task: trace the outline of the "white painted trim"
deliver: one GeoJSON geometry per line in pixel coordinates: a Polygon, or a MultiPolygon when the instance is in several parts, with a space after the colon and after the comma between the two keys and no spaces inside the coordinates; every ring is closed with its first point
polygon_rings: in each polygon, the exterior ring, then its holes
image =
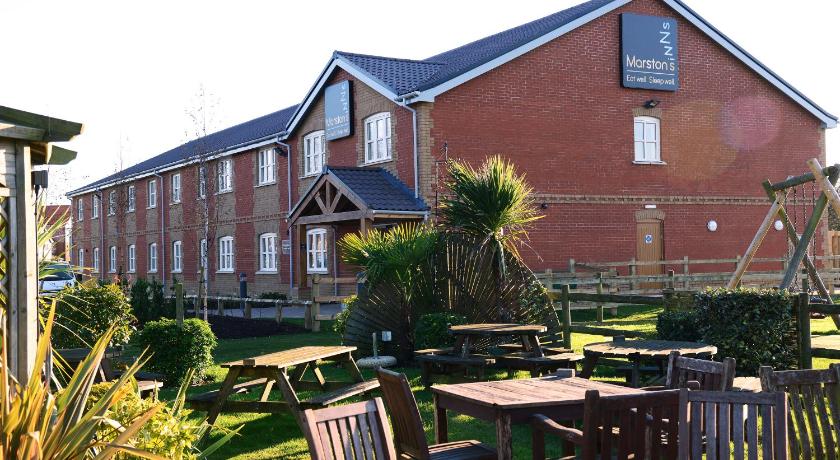
{"type": "Polygon", "coordinates": [[[695,26],[736,57],[754,71],[767,80],[781,91],[823,122],[826,128],[833,128],[837,126],[837,121],[801,94],[789,84],[776,75],[756,59],[742,49],[732,41],[679,1],[671,0],[663,0],[667,4],[695,26]]]}
{"type": "Polygon", "coordinates": [[[581,26],[610,12],[630,2],[632,0],[615,0],[589,13],[523,45],[479,66],[434,87],[421,91],[418,97],[414,98],[409,102],[433,102],[436,96],[498,67],[581,26]]]}

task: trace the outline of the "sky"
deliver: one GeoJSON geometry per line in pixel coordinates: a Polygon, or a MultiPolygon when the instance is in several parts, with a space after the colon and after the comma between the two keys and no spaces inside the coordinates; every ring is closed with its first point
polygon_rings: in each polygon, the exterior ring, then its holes
{"type": "MultiPolygon", "coordinates": [[[[84,123],[84,133],[65,146],[78,152],[77,160],[65,167],[52,167],[50,199],[57,202],[63,193],[172,148],[195,136],[195,124],[187,113],[203,99],[208,107],[210,131],[237,124],[300,102],[335,50],[396,57],[421,59],[577,4],[580,0],[455,1],[449,0],[402,1],[398,0],[333,1],[145,1],[141,2],[6,0],[0,3],[4,48],[0,69],[0,104],[84,123]]],[[[837,28],[840,6],[837,0],[684,0],[687,4],[774,71],[831,113],[840,114],[840,63],[837,28]]],[[[840,128],[828,130],[828,163],[840,162],[840,128]]]]}

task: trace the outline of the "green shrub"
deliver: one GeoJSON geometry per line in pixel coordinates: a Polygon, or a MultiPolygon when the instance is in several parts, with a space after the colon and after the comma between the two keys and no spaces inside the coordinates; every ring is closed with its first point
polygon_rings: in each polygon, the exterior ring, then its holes
{"type": "Polygon", "coordinates": [[[699,293],[695,298],[699,327],[703,341],[718,347],[718,357],[731,357],[736,359],[739,375],[755,375],[761,365],[768,365],[780,369],[795,368],[797,361],[796,326],[792,308],[792,298],[786,290],[740,289],[736,290],[716,289],[699,293]]]}
{"type": "Polygon", "coordinates": [[[155,280],[148,281],[143,278],[138,278],[131,287],[130,291],[130,295],[132,310],[135,316],[141,324],[146,322],[158,320],[165,317],[170,317],[174,316],[174,306],[164,297],[163,286],[155,280]]]}
{"type": "Polygon", "coordinates": [[[101,286],[95,282],[88,282],[63,289],[56,297],[55,327],[52,336],[52,345],[56,348],[89,348],[113,325],[118,325],[110,346],[122,345],[128,342],[135,329],[136,318],[131,314],[131,307],[119,286],[113,284],[101,286]]]}
{"type": "Polygon", "coordinates": [[[272,291],[273,292],[265,292],[261,293],[258,297],[259,299],[280,300],[287,300],[287,298],[286,294],[281,293],[272,291]]]}
{"type": "Polygon", "coordinates": [[[466,324],[467,321],[465,317],[448,313],[432,313],[421,316],[418,320],[415,330],[415,349],[438,348],[451,347],[454,343],[454,337],[448,331],[450,326],[455,325],[466,324]]]}
{"type": "Polygon", "coordinates": [[[358,296],[353,295],[346,298],[344,304],[345,304],[345,308],[337,314],[334,320],[333,325],[333,330],[341,336],[343,337],[351,311],[355,304],[358,300],[358,296]]]}
{"type": "Polygon", "coordinates": [[[658,315],[656,329],[658,338],[662,340],[683,341],[691,341],[696,342],[702,340],[702,336],[700,332],[698,316],[696,310],[685,310],[681,311],[666,311],[658,315]]]}
{"type": "Polygon", "coordinates": [[[149,322],[138,334],[138,345],[143,349],[148,348],[152,355],[145,367],[149,371],[161,373],[166,376],[166,384],[171,385],[180,385],[187,375],[190,369],[194,369],[196,378],[201,379],[208,368],[213,364],[212,351],[217,346],[217,340],[208,323],[196,318],[184,320],[183,328],[178,327],[176,320],[164,319],[149,322]]]}

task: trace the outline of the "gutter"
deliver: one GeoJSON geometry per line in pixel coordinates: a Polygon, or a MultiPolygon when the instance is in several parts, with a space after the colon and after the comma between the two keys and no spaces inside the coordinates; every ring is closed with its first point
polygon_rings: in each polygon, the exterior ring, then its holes
{"type": "Polygon", "coordinates": [[[413,92],[395,99],[400,105],[411,112],[412,116],[413,138],[413,155],[414,177],[414,196],[416,200],[420,197],[419,188],[419,156],[418,133],[418,124],[417,111],[408,105],[410,99],[416,98],[421,93],[417,92],[413,92]]]}
{"type": "Polygon", "coordinates": [[[161,234],[160,238],[161,244],[160,258],[158,259],[159,271],[161,275],[161,283],[163,292],[166,292],[166,274],[165,270],[166,266],[165,261],[166,246],[165,241],[165,223],[164,202],[165,198],[164,193],[164,181],[163,176],[161,176],[157,170],[152,175],[160,179],[160,196],[157,203],[160,209],[160,222],[161,234]]]}

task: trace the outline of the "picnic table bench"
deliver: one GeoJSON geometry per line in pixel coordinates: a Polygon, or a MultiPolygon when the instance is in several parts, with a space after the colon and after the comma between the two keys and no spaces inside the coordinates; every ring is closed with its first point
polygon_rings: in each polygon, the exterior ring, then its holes
{"type": "MultiPolygon", "coordinates": [[[[103,355],[96,373],[95,381],[100,382],[105,382],[118,379],[122,375],[122,371],[116,369],[113,361],[122,357],[122,348],[118,347],[108,347],[103,355]]],[[[162,387],[164,376],[159,374],[144,372],[138,372],[134,374],[140,396],[144,398],[150,395],[162,387]]],[[[91,348],[72,348],[68,349],[56,349],[54,350],[60,357],[71,369],[75,369],[91,352],[91,348]]]]}
{"type": "Polygon", "coordinates": [[[220,412],[259,413],[277,413],[289,411],[298,416],[307,408],[324,407],[354,396],[367,393],[380,387],[377,380],[365,380],[351,355],[357,347],[343,346],[307,346],[225,363],[220,366],[228,371],[220,389],[188,397],[187,403],[191,409],[208,411],[208,423],[213,424],[220,412]],[[319,366],[325,362],[333,362],[341,365],[349,375],[349,381],[327,381],[319,366]],[[231,395],[246,393],[257,387],[263,387],[258,401],[229,400],[231,395]],[[314,396],[301,400],[297,393],[302,390],[320,392],[314,396]],[[277,386],[284,400],[270,400],[271,391],[277,386]],[[305,373],[310,370],[315,380],[304,380],[305,373]],[[246,382],[237,383],[240,378],[252,378],[246,382]]]}

